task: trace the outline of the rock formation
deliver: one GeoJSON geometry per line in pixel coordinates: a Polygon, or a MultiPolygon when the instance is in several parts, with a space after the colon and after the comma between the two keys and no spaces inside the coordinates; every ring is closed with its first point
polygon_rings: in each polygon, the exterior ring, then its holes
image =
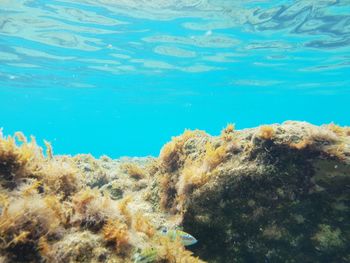
{"type": "Polygon", "coordinates": [[[46,155],[33,138],[29,142],[22,133],[0,138],[0,262],[137,262],[135,255],[152,251],[153,257],[144,262],[268,262],[350,262],[350,128],[331,125],[316,126],[302,122],[286,122],[280,125],[263,126],[239,131],[229,124],[219,136],[211,136],[202,131],[186,131],[181,136],[175,137],[163,147],[158,158],[125,158],[113,160],[105,156],[96,159],[89,155],[65,156],[54,156],[50,144],[46,143],[46,155]],[[184,247],[179,237],[172,239],[159,233],[162,227],[174,229],[181,228],[199,240],[194,246],[184,247]]]}

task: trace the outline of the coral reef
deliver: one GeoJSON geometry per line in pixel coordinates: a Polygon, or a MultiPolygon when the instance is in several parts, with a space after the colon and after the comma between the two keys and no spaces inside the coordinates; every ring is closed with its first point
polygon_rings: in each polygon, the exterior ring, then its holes
{"type": "Polygon", "coordinates": [[[45,150],[38,146],[34,137],[29,140],[21,133],[6,137],[0,134],[0,262],[158,262],[162,263],[221,262],[290,262],[350,262],[350,129],[333,124],[316,126],[303,122],[289,122],[236,131],[233,123],[226,126],[219,136],[211,136],[202,131],[185,131],[183,135],[175,137],[163,147],[158,158],[124,158],[113,160],[106,156],[96,159],[90,155],[56,156],[49,142],[44,142],[45,150]],[[163,227],[173,229],[171,233],[189,233],[199,241],[195,244],[186,248],[179,237],[162,235],[163,227]],[[181,228],[184,232],[174,230],[181,228]]]}

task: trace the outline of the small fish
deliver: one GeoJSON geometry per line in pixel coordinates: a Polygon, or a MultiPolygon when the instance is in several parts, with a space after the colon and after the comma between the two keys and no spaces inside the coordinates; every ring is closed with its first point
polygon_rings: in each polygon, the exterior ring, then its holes
{"type": "Polygon", "coordinates": [[[197,243],[197,239],[195,238],[191,235],[183,231],[176,229],[172,230],[166,229],[168,228],[164,228],[161,230],[161,234],[170,238],[170,240],[174,240],[178,237],[179,237],[183,245],[186,246],[192,245],[196,243],[197,243]]]}
{"type": "Polygon", "coordinates": [[[151,263],[156,261],[157,257],[157,250],[154,248],[146,248],[148,249],[144,249],[141,253],[135,253],[134,255],[134,259],[135,259],[134,263],[151,263]]]}

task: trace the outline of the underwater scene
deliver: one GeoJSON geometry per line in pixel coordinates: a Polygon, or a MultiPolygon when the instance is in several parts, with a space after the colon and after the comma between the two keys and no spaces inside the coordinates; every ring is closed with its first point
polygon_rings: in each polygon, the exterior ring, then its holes
{"type": "Polygon", "coordinates": [[[128,263],[350,263],[350,0],[344,0],[100,0],[0,0],[0,263],[28,262],[59,263],[89,262],[128,263]]]}

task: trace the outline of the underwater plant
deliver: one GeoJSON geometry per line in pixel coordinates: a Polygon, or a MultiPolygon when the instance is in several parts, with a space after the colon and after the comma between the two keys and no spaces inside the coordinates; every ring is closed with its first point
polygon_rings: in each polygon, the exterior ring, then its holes
{"type": "Polygon", "coordinates": [[[127,256],[130,252],[131,248],[130,239],[130,234],[127,225],[119,220],[108,220],[105,225],[104,225],[102,230],[103,236],[104,238],[107,242],[112,244],[117,254],[124,256],[127,256]]]}
{"type": "Polygon", "coordinates": [[[234,135],[235,125],[233,124],[229,124],[223,129],[222,130],[220,136],[225,142],[229,142],[234,140],[234,135]]]}
{"type": "Polygon", "coordinates": [[[52,159],[51,161],[47,161],[42,164],[40,172],[38,172],[38,175],[41,180],[43,184],[44,189],[50,193],[60,196],[62,196],[62,199],[66,199],[70,196],[79,191],[82,187],[82,182],[81,184],[82,176],[75,167],[73,163],[62,160],[56,160],[52,159]]]}
{"type": "Polygon", "coordinates": [[[19,198],[12,197],[2,211],[0,219],[0,233],[1,237],[0,246],[0,251],[10,253],[12,260],[16,262],[21,257],[24,259],[33,257],[37,257],[36,247],[39,243],[40,238],[44,236],[49,236],[52,238],[58,237],[64,233],[64,225],[65,221],[63,207],[59,202],[55,196],[49,196],[42,198],[38,193],[31,193],[33,194],[17,197],[19,198]],[[27,251],[27,255],[17,254],[11,254],[15,251],[24,249],[27,251]]]}
{"type": "Polygon", "coordinates": [[[273,127],[272,126],[264,125],[265,126],[261,126],[259,129],[258,137],[265,140],[272,140],[275,134],[275,131],[273,127]]]}
{"type": "Polygon", "coordinates": [[[198,130],[187,130],[181,135],[173,138],[169,143],[165,144],[161,150],[159,158],[163,166],[168,172],[172,172],[177,169],[182,165],[185,160],[187,155],[185,147],[188,142],[197,137],[201,137],[206,136],[205,132],[198,130]]]}
{"type": "Polygon", "coordinates": [[[336,123],[331,123],[327,125],[324,126],[328,129],[334,133],[338,136],[345,136],[346,134],[346,127],[344,127],[344,128],[340,126],[335,124],[336,123]]]}
{"type": "Polygon", "coordinates": [[[118,205],[119,210],[122,215],[123,215],[128,226],[130,226],[132,222],[132,215],[128,207],[129,203],[132,201],[132,197],[129,195],[123,198],[124,199],[119,200],[118,205]]]}
{"type": "Polygon", "coordinates": [[[217,147],[215,147],[212,143],[208,142],[207,142],[205,146],[205,150],[204,163],[208,168],[209,171],[211,171],[224,161],[226,154],[226,149],[225,145],[221,145],[217,147]]]}
{"type": "Polygon", "coordinates": [[[104,195],[96,189],[87,188],[75,194],[72,198],[72,206],[73,212],[71,218],[72,224],[77,224],[88,227],[93,229],[97,229],[101,228],[104,223],[108,220],[113,219],[121,219],[122,217],[120,212],[117,207],[118,203],[110,198],[108,195],[104,195]]]}
{"type": "Polygon", "coordinates": [[[44,158],[42,154],[42,150],[36,145],[36,141],[34,137],[31,137],[31,141],[29,143],[26,137],[22,133],[18,132],[13,137],[9,136],[5,138],[0,132],[0,185],[11,190],[17,186],[23,179],[28,178],[34,178],[38,177],[37,172],[41,169],[40,165],[44,158]]]}
{"type": "Polygon", "coordinates": [[[151,238],[152,237],[155,235],[155,229],[154,227],[146,216],[139,211],[132,216],[132,228],[136,231],[144,233],[149,237],[151,238]]]}
{"type": "Polygon", "coordinates": [[[157,241],[158,245],[157,247],[158,255],[160,259],[170,263],[179,263],[183,262],[190,263],[200,263],[205,262],[198,258],[193,256],[191,251],[185,249],[179,237],[172,241],[169,237],[165,236],[160,236],[157,241]]]}
{"type": "Polygon", "coordinates": [[[266,259],[272,262],[302,262],[306,258],[315,263],[331,262],[344,263],[350,258],[348,239],[347,208],[350,167],[350,139],[345,128],[312,125],[299,122],[287,122],[261,132],[261,128],[237,131],[230,125],[218,136],[214,137],[199,131],[186,131],[184,135],[173,138],[169,146],[165,146],[158,158],[114,160],[106,157],[95,159],[90,155],[70,156],[54,156],[51,145],[46,144],[46,156],[33,138],[29,142],[22,133],[0,139],[0,259],[4,262],[168,262],[177,263],[205,262],[259,262],[266,259]],[[145,170],[141,178],[138,169],[145,170]],[[188,250],[186,246],[196,244],[188,250]]]}
{"type": "Polygon", "coordinates": [[[121,169],[125,170],[125,172],[129,174],[132,177],[136,179],[141,179],[145,177],[146,175],[146,171],[137,165],[138,164],[132,163],[124,163],[121,167],[121,169]]]}
{"type": "Polygon", "coordinates": [[[318,230],[312,238],[312,239],[315,243],[316,249],[320,251],[322,251],[326,253],[331,253],[344,248],[345,245],[344,236],[339,228],[335,228],[325,224],[320,224],[318,230]]]}

